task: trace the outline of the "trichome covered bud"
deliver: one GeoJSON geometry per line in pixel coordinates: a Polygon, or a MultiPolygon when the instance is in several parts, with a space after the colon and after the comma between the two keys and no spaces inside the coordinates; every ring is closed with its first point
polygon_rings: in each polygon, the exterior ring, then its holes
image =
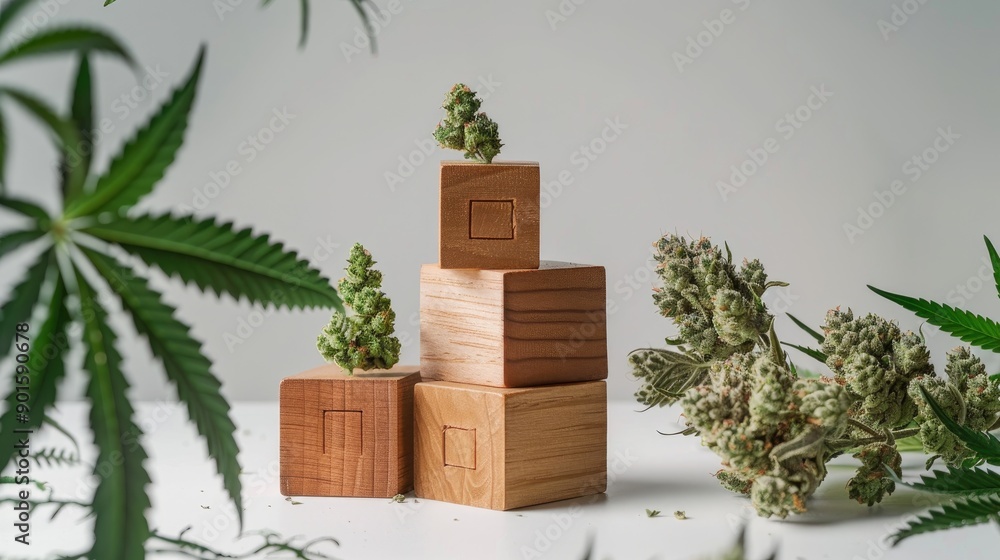
{"type": "Polygon", "coordinates": [[[958,347],[948,353],[945,369],[949,380],[932,377],[920,378],[910,386],[910,395],[918,405],[917,421],[920,427],[920,437],[926,452],[938,455],[951,465],[958,465],[971,454],[959,438],[948,430],[930,407],[920,391],[921,386],[937,402],[948,416],[959,424],[976,431],[985,431],[993,428],[1000,414],[1000,387],[990,381],[984,366],[978,357],[974,356],[967,347],[958,347]]]}
{"type": "Polygon", "coordinates": [[[902,476],[901,464],[903,459],[895,446],[880,442],[863,446],[853,457],[860,460],[862,464],[847,484],[849,497],[863,504],[870,506],[880,502],[884,496],[892,494],[895,489],[895,483],[887,474],[885,469],[889,468],[898,477],[902,476]]]}
{"type": "Polygon", "coordinates": [[[730,258],[706,238],[688,241],[682,236],[670,234],[657,241],[655,257],[659,264],[657,272],[663,283],[662,287],[655,290],[654,300],[663,315],[673,320],[678,327],[680,340],[692,351],[706,359],[724,359],[736,353],[751,351],[758,340],[765,336],[773,318],[766,310],[760,298],[766,288],[766,274],[758,261],[745,262],[740,270],[733,265],[730,258]]]}
{"type": "Polygon", "coordinates": [[[353,370],[388,369],[397,363],[401,347],[399,340],[393,335],[395,314],[391,307],[391,300],[381,291],[382,273],[372,268],[375,263],[370,253],[360,244],[356,243],[351,250],[345,277],[340,280],[338,287],[345,304],[354,311],[353,315],[347,316],[339,312],[334,313],[329,324],[323,329],[317,339],[317,348],[326,360],[337,363],[350,374],[353,370]]]}
{"type": "Polygon", "coordinates": [[[699,433],[703,444],[721,457],[724,469],[715,475],[725,487],[749,495],[759,515],[782,517],[805,510],[805,503],[826,475],[825,463],[831,453],[824,442],[845,432],[851,401],[843,387],[818,380],[798,380],[784,362],[776,361],[774,352],[737,354],[712,364],[705,384],[690,389],[680,400],[687,424],[699,433]]]}
{"type": "Polygon", "coordinates": [[[503,145],[500,140],[497,124],[484,113],[478,112],[482,102],[473,91],[464,84],[455,84],[447,95],[442,106],[447,113],[434,132],[434,137],[442,147],[464,151],[466,159],[489,163],[499,154],[503,145]]]}
{"type": "Polygon", "coordinates": [[[838,382],[842,383],[856,400],[854,418],[873,428],[899,428],[912,421],[917,408],[908,393],[909,382],[919,376],[934,375],[929,352],[919,336],[911,332],[904,333],[893,323],[873,314],[856,319],[850,310],[843,312],[835,308],[829,312],[823,329],[826,335],[822,347],[827,357],[826,363],[834,373],[838,382]]]}

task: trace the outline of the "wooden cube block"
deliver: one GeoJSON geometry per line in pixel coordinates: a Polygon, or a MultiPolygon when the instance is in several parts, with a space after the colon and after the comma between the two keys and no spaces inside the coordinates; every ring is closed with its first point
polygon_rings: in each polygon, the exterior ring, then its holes
{"type": "Polygon", "coordinates": [[[334,363],[282,379],[280,386],[280,490],[285,495],[386,497],[409,491],[412,487],[413,403],[414,387],[420,380],[419,368],[412,366],[398,366],[388,370],[375,370],[350,376],[334,363]]]}
{"type": "Polygon", "coordinates": [[[606,331],[606,283],[604,267],[548,261],[542,261],[536,270],[465,270],[445,269],[437,265],[424,265],[421,270],[420,306],[421,316],[421,371],[424,378],[499,387],[518,387],[606,379],[608,370],[606,331]]]}
{"type": "Polygon", "coordinates": [[[538,162],[507,162],[487,164],[469,162],[447,161],[441,163],[440,178],[440,234],[439,257],[442,268],[496,269],[535,268],[539,267],[539,228],[540,174],[538,162]]]}
{"type": "Polygon", "coordinates": [[[427,382],[418,384],[415,391],[415,489],[418,497],[499,510],[504,510],[605,492],[607,477],[607,402],[605,381],[598,381],[528,388],[494,388],[447,382],[427,382]]]}

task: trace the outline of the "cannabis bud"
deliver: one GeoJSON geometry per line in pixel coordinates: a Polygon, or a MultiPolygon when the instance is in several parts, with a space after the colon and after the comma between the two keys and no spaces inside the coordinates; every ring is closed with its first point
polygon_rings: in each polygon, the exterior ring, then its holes
{"type": "Polygon", "coordinates": [[[885,468],[890,468],[898,478],[902,476],[901,464],[902,458],[896,447],[884,442],[879,442],[863,446],[853,457],[860,460],[862,464],[847,484],[849,497],[861,503],[871,506],[881,501],[884,496],[892,494],[895,489],[895,484],[892,479],[887,476],[885,468]]]}
{"type": "Polygon", "coordinates": [[[767,281],[767,276],[759,260],[745,261],[739,269],[734,266],[727,246],[725,254],[707,238],[688,241],[682,236],[672,235],[663,236],[655,245],[654,259],[658,262],[657,271],[663,286],[654,289],[653,298],[662,315],[672,320],[678,330],[678,336],[665,342],[677,346],[679,351],[651,348],[637,350],[628,356],[634,376],[644,382],[636,394],[637,400],[649,406],[671,405],[687,390],[704,382],[711,363],[724,360],[738,353],[750,352],[759,343],[767,345],[768,331],[773,319],[760,298],[770,286],[788,284],[767,281]]]}
{"type": "Polygon", "coordinates": [[[917,377],[934,375],[929,352],[919,336],[911,332],[902,333],[895,324],[871,313],[856,320],[850,310],[843,312],[838,309],[829,310],[823,329],[826,335],[822,347],[827,357],[826,363],[834,373],[838,382],[844,384],[853,397],[857,399],[855,418],[875,429],[892,429],[902,427],[912,421],[916,413],[916,406],[908,391],[911,381],[917,377]]]}
{"type": "Polygon", "coordinates": [[[382,273],[372,268],[375,263],[370,253],[360,244],[356,243],[352,248],[348,260],[347,275],[339,281],[338,288],[345,304],[354,311],[353,315],[347,316],[338,312],[334,313],[329,324],[322,330],[317,340],[317,348],[326,360],[337,363],[350,374],[353,370],[388,369],[397,363],[401,347],[399,340],[393,335],[395,318],[390,299],[381,291],[382,273]]]}
{"type": "Polygon", "coordinates": [[[500,140],[497,124],[484,113],[478,112],[481,102],[473,91],[463,84],[456,84],[447,95],[442,106],[446,112],[446,116],[439,124],[434,132],[434,137],[442,147],[464,151],[466,159],[476,160],[485,163],[491,163],[500,152],[503,145],[500,140]]]}
{"type": "Polygon", "coordinates": [[[738,352],[749,352],[758,340],[765,336],[773,318],[766,310],[760,298],[767,286],[766,274],[758,261],[744,262],[739,271],[732,263],[730,255],[723,256],[722,252],[705,237],[687,242],[683,236],[666,235],[657,242],[654,258],[659,264],[657,272],[663,283],[662,288],[654,289],[654,300],[663,315],[673,320],[679,330],[679,338],[697,354],[707,359],[723,359],[738,352]]]}
{"type": "Polygon", "coordinates": [[[825,463],[831,453],[824,441],[844,433],[851,401],[843,387],[816,379],[797,379],[783,361],[775,358],[781,351],[736,354],[725,360],[712,363],[706,383],[689,390],[680,400],[688,426],[699,433],[703,444],[721,457],[724,469],[715,475],[726,488],[749,495],[760,516],[781,516],[805,511],[805,500],[813,494],[826,475],[825,463]]]}
{"type": "Polygon", "coordinates": [[[958,466],[971,453],[959,439],[944,426],[920,392],[921,386],[942,407],[947,414],[959,424],[976,431],[994,430],[1000,413],[1000,387],[990,381],[984,366],[978,357],[974,356],[967,347],[958,347],[948,353],[945,369],[948,376],[948,381],[934,377],[927,377],[916,380],[911,386],[909,392],[917,407],[917,421],[920,427],[919,434],[926,452],[938,455],[951,465],[958,466]]]}

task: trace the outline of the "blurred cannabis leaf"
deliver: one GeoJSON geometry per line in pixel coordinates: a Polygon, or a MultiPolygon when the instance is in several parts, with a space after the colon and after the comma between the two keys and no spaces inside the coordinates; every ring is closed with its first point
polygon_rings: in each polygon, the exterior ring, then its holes
{"type": "MultiPolygon", "coordinates": [[[[34,102],[24,103],[57,133],[63,161],[61,180],[62,208],[51,214],[33,201],[0,195],[0,206],[27,219],[29,226],[0,234],[0,257],[30,243],[40,251],[0,310],[0,361],[9,355],[18,324],[27,323],[39,309],[40,322],[31,322],[28,362],[17,366],[17,374],[30,376],[27,404],[31,411],[29,424],[16,424],[16,388],[6,396],[7,410],[0,418],[0,469],[9,463],[15,445],[13,428],[38,429],[57,398],[57,389],[66,372],[65,357],[75,338],[68,335],[72,324],[82,325],[83,368],[89,377],[86,394],[91,406],[90,425],[99,454],[93,469],[99,481],[90,506],[94,515],[94,548],[84,555],[100,560],[145,558],[147,541],[154,536],[144,516],[149,504],[145,453],[128,396],[128,385],[103,295],[109,288],[159,361],[204,440],[242,524],[240,469],[229,406],[220,392],[220,384],[187,325],[175,317],[174,310],[127,259],[132,256],[199,289],[267,305],[290,308],[342,308],[341,300],[328,280],[306,262],[268,237],[209,218],[129,213],[131,208],[154,189],[174,160],[183,141],[204,61],[203,49],[186,80],[111,161],[103,174],[92,174],[89,148],[78,140],[95,120],[89,54],[99,36],[105,45],[119,45],[106,35],[91,31],[89,42],[74,39],[79,60],[72,89],[71,114],[64,118],[34,102]]],[[[30,0],[9,2],[0,19],[0,32],[14,11],[23,8],[30,0]]],[[[46,52],[69,51],[68,38],[53,42],[46,52]]],[[[42,33],[26,41],[34,44],[53,33],[42,33]]],[[[109,49],[129,61],[123,48],[109,49]]]]}
{"type": "MultiPolygon", "coordinates": [[[[101,30],[80,26],[64,26],[44,28],[32,34],[25,35],[14,31],[15,21],[18,16],[31,16],[25,12],[35,0],[11,0],[0,3],[0,69],[22,61],[55,54],[73,54],[86,55],[93,52],[100,52],[121,60],[130,66],[134,64],[131,54],[116,38],[101,30]]],[[[73,126],[73,122],[60,117],[47,103],[34,94],[15,85],[0,83],[0,196],[6,191],[6,162],[9,149],[9,141],[3,104],[11,103],[19,107],[44,126],[59,145],[76,160],[89,160],[89,151],[85,150],[83,139],[92,129],[92,122],[81,119],[77,121],[78,127],[73,126]]],[[[64,187],[79,186],[86,171],[85,166],[79,165],[74,168],[75,176],[64,182],[64,187]]],[[[89,67],[88,74],[81,78],[89,81],[89,67]]],[[[0,248],[8,248],[0,242],[0,248]]]]}
{"type": "MultiPolygon", "coordinates": [[[[349,0],[361,20],[368,38],[371,51],[373,54],[377,54],[376,37],[375,29],[371,21],[370,14],[365,10],[366,5],[373,13],[379,13],[379,9],[373,0],[349,0]]],[[[300,39],[299,46],[304,47],[307,43],[310,19],[310,5],[309,0],[299,0],[300,6],[300,39]]],[[[263,0],[262,6],[266,7],[273,3],[274,0],[263,0]]],[[[105,0],[104,6],[108,6],[117,0],[105,0]]]]}

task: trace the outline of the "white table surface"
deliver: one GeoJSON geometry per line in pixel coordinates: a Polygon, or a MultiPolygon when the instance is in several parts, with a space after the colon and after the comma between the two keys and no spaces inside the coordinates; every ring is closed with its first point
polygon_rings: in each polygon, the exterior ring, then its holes
{"type": "MultiPolygon", "coordinates": [[[[711,475],[719,466],[717,456],[702,448],[695,437],[657,435],[679,429],[677,409],[636,412],[638,404],[614,401],[609,408],[609,487],[606,494],[507,512],[498,512],[408,497],[405,504],[382,499],[302,497],[294,505],[280,495],[278,480],[278,408],[276,403],[239,403],[234,406],[244,474],[245,527],[249,530],[273,529],[287,536],[336,537],[341,546],[327,549],[331,555],[346,560],[379,559],[516,559],[527,558],[580,559],[589,535],[596,536],[595,559],[635,560],[701,558],[727,548],[744,522],[748,523],[751,559],[760,558],[777,545],[780,559],[951,559],[998,558],[1000,531],[988,525],[914,537],[891,549],[885,539],[905,516],[921,511],[932,498],[903,487],[880,505],[869,509],[848,499],[843,485],[851,475],[851,458],[838,458],[806,514],[785,522],[756,518],[746,500],[721,488],[711,475]],[[673,510],[684,510],[690,518],[681,522],[673,517],[673,510]],[[662,517],[647,518],[646,508],[662,510],[662,517]]],[[[235,518],[183,408],[171,403],[141,403],[136,415],[146,434],[146,446],[151,458],[147,466],[153,479],[151,526],[170,534],[192,525],[187,536],[227,551],[243,550],[249,541],[235,542],[235,518]]],[[[2,555],[41,557],[53,551],[72,552],[88,547],[90,523],[73,510],[66,510],[52,523],[46,511],[34,513],[32,546],[13,545],[10,536],[10,505],[0,511],[2,555]]],[[[52,483],[59,495],[87,497],[89,479],[78,470],[50,469],[38,472],[38,478],[52,483]]],[[[81,437],[81,444],[89,441],[84,404],[61,404],[58,416],[81,437]]],[[[922,471],[923,455],[908,454],[903,465],[910,478],[922,471]]],[[[60,441],[52,432],[36,439],[34,445],[60,441]]]]}

